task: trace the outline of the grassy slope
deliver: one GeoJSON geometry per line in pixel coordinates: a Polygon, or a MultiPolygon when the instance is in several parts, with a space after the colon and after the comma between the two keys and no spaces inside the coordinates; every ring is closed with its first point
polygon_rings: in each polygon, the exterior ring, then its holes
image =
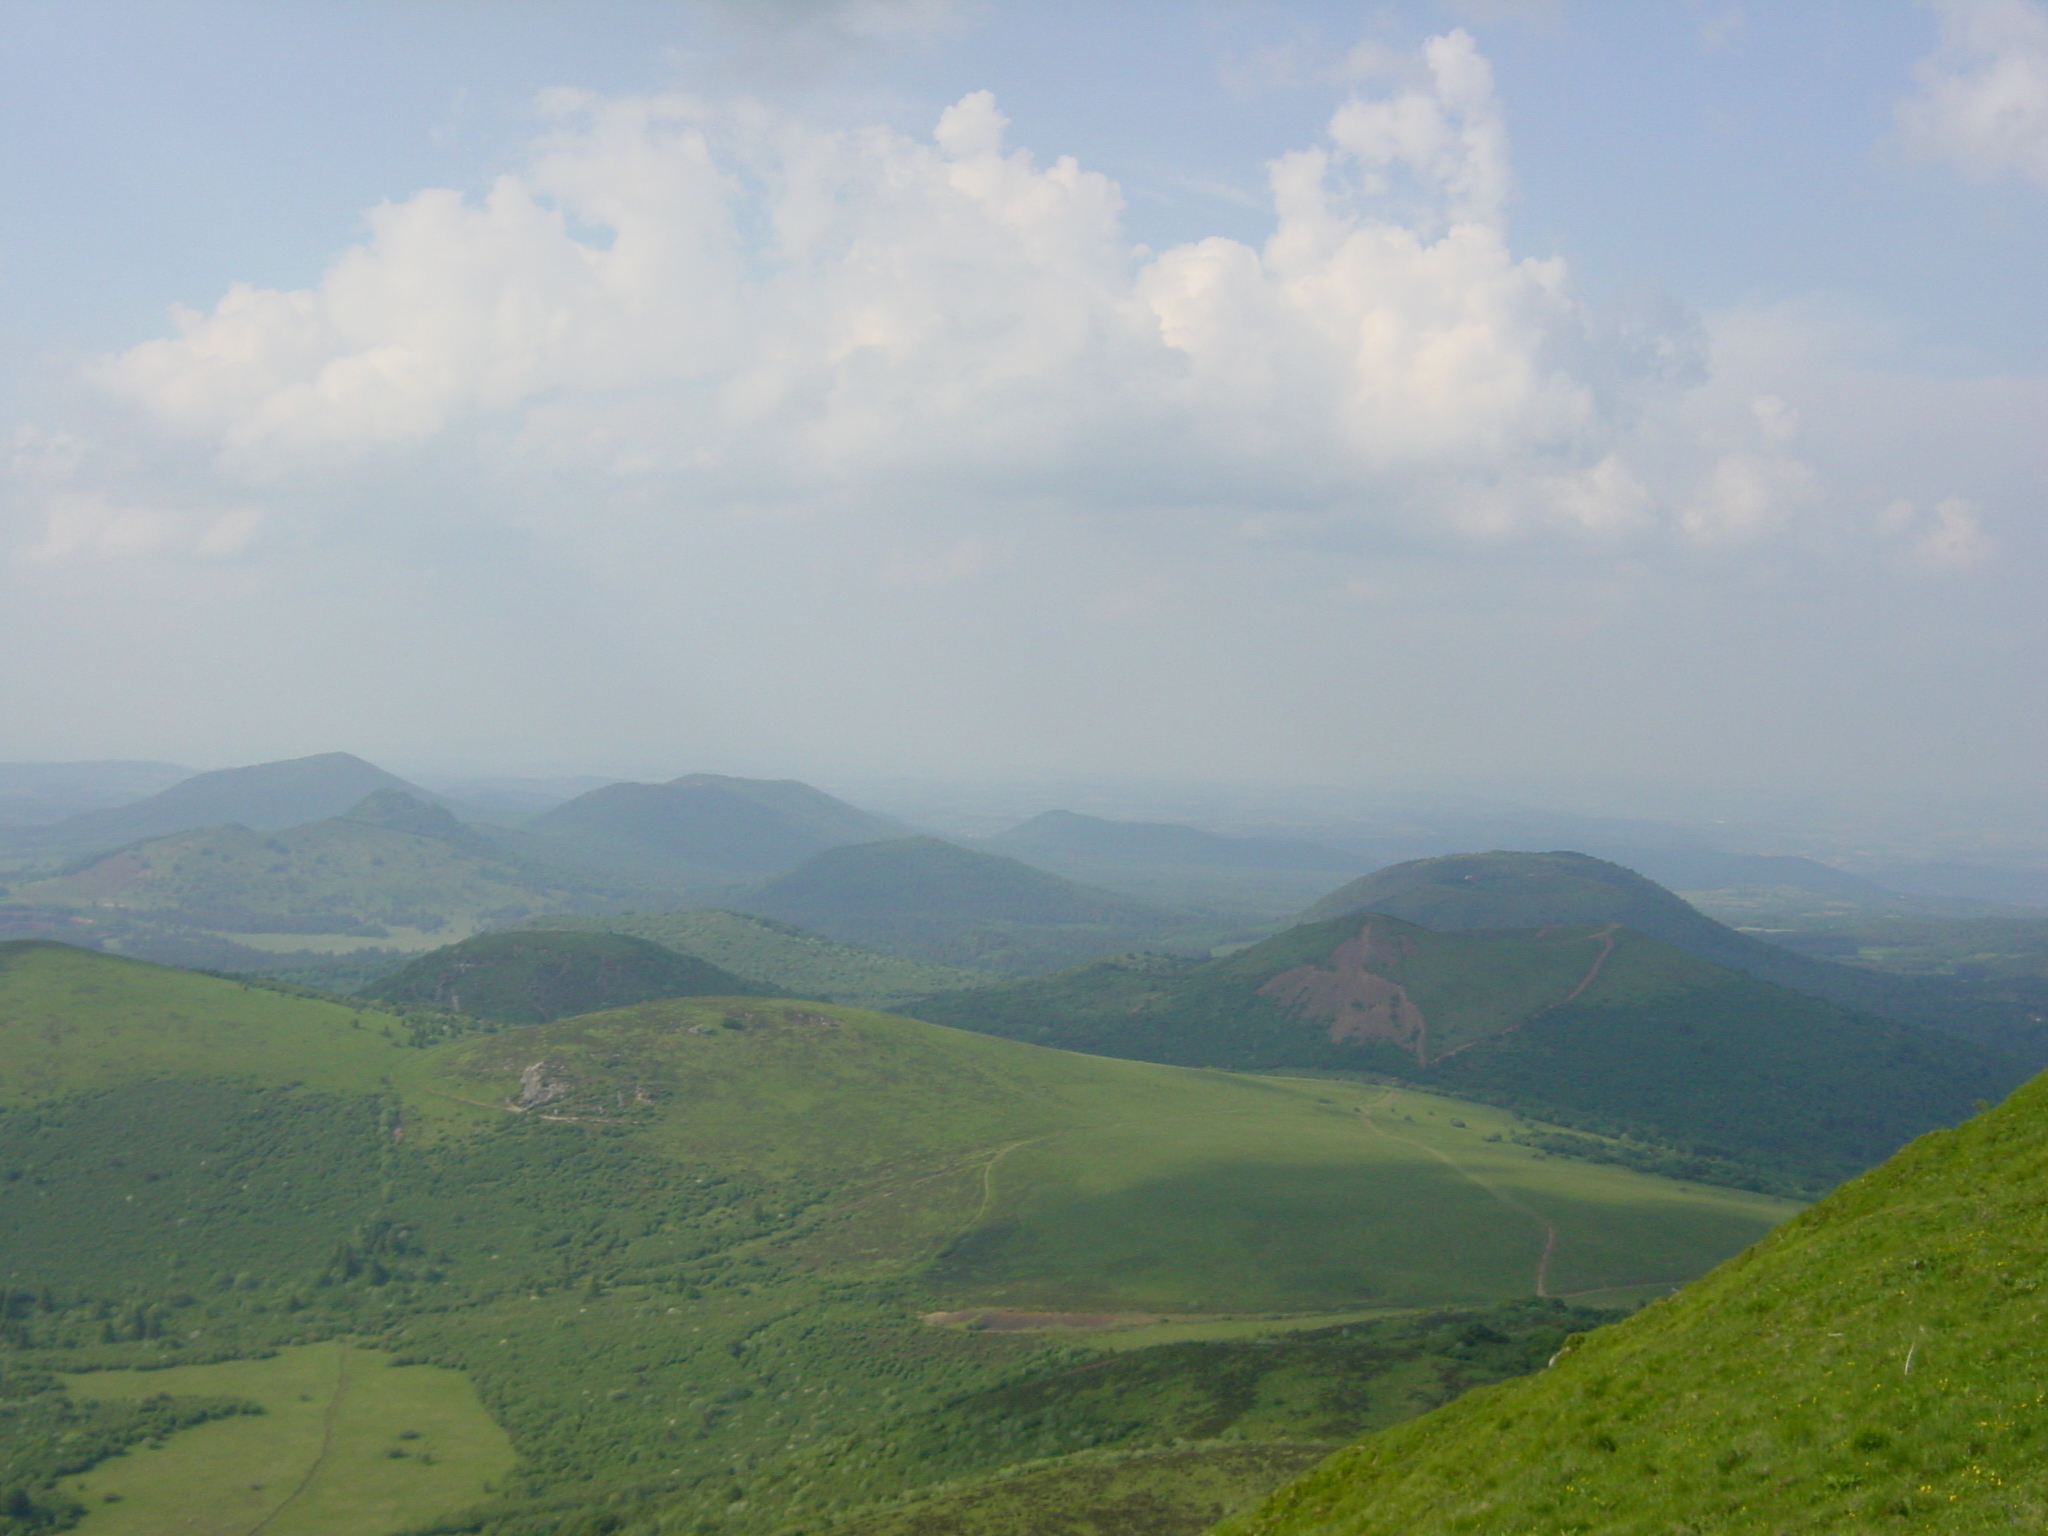
{"type": "Polygon", "coordinates": [[[765,990],[711,964],[648,941],[623,934],[522,930],[478,936],[425,954],[362,990],[365,996],[395,1004],[454,1012],[510,1024],[540,1023],[575,1014],[681,996],[738,996],[765,990]]]}
{"type": "Polygon", "coordinates": [[[2048,1461],[2042,1457],[2043,1280],[2048,1258],[2048,1082],[2037,1080],[1965,1126],[1928,1136],[1671,1300],[1589,1338],[1543,1376],[1476,1394],[1424,1419],[1359,1443],[1227,1530],[1234,1536],[1582,1532],[1597,1536],[1658,1532],[1987,1531],[2039,1526],[2048,1516],[2048,1461]]]}
{"type": "Polygon", "coordinates": [[[392,1066],[405,1057],[380,1030],[389,1020],[336,1001],[297,998],[268,990],[59,945],[0,944],[0,1031],[4,1031],[5,1054],[0,1063],[0,1109],[146,1081],[223,1076],[247,1086],[278,1087],[303,1083],[334,1093],[376,1095],[384,1091],[392,1066]]]}
{"type": "Polygon", "coordinates": [[[1534,1156],[1488,1135],[1487,1112],[1420,1095],[1088,1059],[845,1008],[735,1000],[657,1004],[414,1050],[383,1037],[381,1016],[222,982],[51,946],[0,951],[0,1284],[47,1298],[7,1324],[1,1344],[76,1366],[157,1363],[350,1334],[468,1374],[521,1455],[521,1472],[481,1530],[526,1531],[542,1512],[609,1499],[641,1522],[724,1510],[736,1533],[828,1518],[910,1490],[933,1469],[885,1468],[858,1445],[957,1399],[1085,1361],[1086,1338],[930,1328],[921,1311],[1025,1301],[1167,1311],[1496,1300],[1533,1290],[1548,1222],[1558,1233],[1547,1275],[1555,1292],[1675,1280],[1750,1241],[1790,1207],[1534,1156]],[[535,1113],[504,1107],[528,1080],[552,1087],[535,1113]]]}
{"type": "Polygon", "coordinates": [[[547,918],[549,928],[629,934],[703,960],[789,996],[827,999],[863,1007],[887,1008],[912,997],[988,984],[993,979],[988,973],[922,962],[833,940],[786,923],[745,913],[711,910],[564,916],[547,918]]]}
{"type": "Polygon", "coordinates": [[[1825,1185],[1869,1166],[1921,1130],[1964,1117],[1978,1100],[2007,1092],[2020,1069],[1960,1041],[1842,1010],[1719,967],[1668,944],[1608,925],[1505,932],[1436,932],[1376,915],[1308,924],[1222,959],[1199,964],[1140,956],[972,992],[913,1001],[907,1009],[938,1022],[1104,1054],[1246,1069],[1287,1067],[1386,1072],[1612,1133],[1629,1131],[1825,1185]],[[1302,966],[1320,967],[1367,928],[1404,955],[1374,963],[1375,972],[1401,984],[1428,1024],[1423,1051],[1332,1037],[1329,1024],[1261,991],[1274,978],[1302,966]]]}
{"type": "Polygon", "coordinates": [[[857,1523],[841,1536],[891,1536],[1077,1530],[1125,1535],[1194,1532],[1366,1428],[1397,1423],[1483,1383],[1537,1369],[1574,1329],[1611,1316],[1551,1303],[1523,1303],[1482,1313],[1412,1315],[1219,1345],[1182,1344],[1141,1350],[958,1400],[920,1419],[894,1425],[871,1446],[874,1457],[931,1466],[969,1485],[857,1523]],[[977,1469],[1021,1463],[1026,1471],[968,1483],[977,1469]]]}

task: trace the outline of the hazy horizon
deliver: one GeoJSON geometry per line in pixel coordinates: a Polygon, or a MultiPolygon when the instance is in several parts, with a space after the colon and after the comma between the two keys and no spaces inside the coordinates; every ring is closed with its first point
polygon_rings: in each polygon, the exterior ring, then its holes
{"type": "Polygon", "coordinates": [[[1642,816],[1973,817],[2039,829],[2048,693],[2048,457],[2048,10],[2034,0],[1794,9],[1692,4],[1639,12],[1560,3],[1031,6],[915,0],[467,8],[18,4],[0,22],[11,227],[0,240],[0,642],[8,652],[0,760],[157,759],[207,768],[347,749],[399,772],[652,777],[704,769],[854,788],[893,783],[1318,787],[1360,797],[1440,793],[1642,816]]]}

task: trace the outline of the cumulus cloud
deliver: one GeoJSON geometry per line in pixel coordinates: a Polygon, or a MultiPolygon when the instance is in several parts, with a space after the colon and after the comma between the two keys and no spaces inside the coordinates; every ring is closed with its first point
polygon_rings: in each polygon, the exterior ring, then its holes
{"type": "Polygon", "coordinates": [[[162,496],[125,494],[92,485],[86,477],[94,467],[91,442],[75,434],[25,427],[17,430],[7,447],[7,478],[31,506],[27,537],[11,553],[16,563],[33,568],[95,561],[175,558],[220,561],[244,554],[259,538],[269,515],[262,506],[221,503],[201,498],[197,504],[178,504],[162,496]]]}
{"type": "Polygon", "coordinates": [[[95,492],[65,492],[50,497],[44,505],[41,537],[18,551],[16,558],[26,565],[52,565],[94,560],[127,560],[168,556],[222,561],[244,553],[260,534],[267,514],[256,506],[195,510],[115,503],[95,492]]]}
{"type": "Polygon", "coordinates": [[[1941,0],[1941,44],[1917,69],[1921,89],[1898,107],[1898,126],[1907,149],[1918,158],[1952,164],[1974,179],[1989,181],[2012,174],[2048,191],[2048,11],[2033,0],[1941,0]]]}
{"type": "MultiPolygon", "coordinates": [[[[987,91],[962,97],[924,138],[881,128],[826,128],[758,100],[549,94],[547,128],[524,165],[475,198],[435,188],[371,211],[367,236],[306,290],[236,286],[209,311],[178,310],[171,333],[99,362],[92,380],[169,442],[209,456],[217,502],[305,491],[430,463],[475,480],[478,501],[649,509],[673,521],[719,509],[845,501],[924,509],[962,503],[1219,513],[1232,526],[1265,516],[1319,539],[1449,543],[1554,536],[1608,543],[1667,535],[1678,547],[1749,542],[1783,528],[1818,492],[1796,452],[1796,412],[1774,399],[1711,431],[1688,432],[1674,408],[1705,375],[1697,323],[1675,305],[1626,325],[1587,310],[1562,259],[1517,253],[1506,218],[1513,191],[1507,128],[1487,59],[1460,29],[1385,67],[1335,110],[1321,139],[1269,166],[1272,232],[1261,245],[1212,237],[1151,254],[1130,243],[1115,183],[1065,157],[1046,165],[1009,141],[1008,123],[987,91]]],[[[952,557],[904,566],[952,579],[952,557]]]]}
{"type": "Polygon", "coordinates": [[[1904,564],[1928,572],[1956,571],[1977,565],[1989,558],[1993,547],[1983,529],[1978,508],[1968,499],[1953,495],[1940,499],[1924,517],[1912,501],[1897,499],[1878,513],[1878,530],[1902,550],[1904,564]]]}

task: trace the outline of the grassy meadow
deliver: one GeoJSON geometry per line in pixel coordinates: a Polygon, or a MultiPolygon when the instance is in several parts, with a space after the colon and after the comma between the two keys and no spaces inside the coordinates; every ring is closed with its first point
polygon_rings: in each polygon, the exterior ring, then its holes
{"type": "Polygon", "coordinates": [[[232,1395],[260,1404],[262,1413],[214,1420],[106,1462],[63,1486],[89,1511],[80,1528],[86,1536],[239,1536],[255,1528],[276,1536],[342,1536],[421,1525],[481,1500],[514,1466],[512,1447],[460,1372],[424,1365],[393,1366],[388,1355],[335,1341],[287,1348],[267,1358],[160,1369],[92,1372],[67,1379],[72,1397],[89,1400],[130,1400],[159,1394],[232,1395]]]}

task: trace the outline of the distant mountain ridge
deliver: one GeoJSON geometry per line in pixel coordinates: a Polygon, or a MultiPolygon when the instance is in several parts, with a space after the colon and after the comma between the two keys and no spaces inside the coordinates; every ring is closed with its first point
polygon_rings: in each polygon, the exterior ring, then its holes
{"type": "Polygon", "coordinates": [[[26,905],[172,914],[194,927],[240,933],[358,933],[375,938],[385,926],[437,929],[450,920],[514,921],[592,893],[565,873],[521,864],[445,810],[401,790],[381,787],[339,815],[269,833],[232,823],[139,840],[109,853],[84,857],[47,878],[16,884],[10,900],[26,905]]]}
{"type": "Polygon", "coordinates": [[[1028,860],[1065,860],[1222,868],[1304,869],[1342,871],[1358,869],[1370,861],[1366,857],[1313,843],[1275,838],[1229,836],[1182,824],[1113,820],[1055,808],[981,842],[982,848],[1028,860]]]}
{"type": "Polygon", "coordinates": [[[190,768],[154,761],[100,760],[77,762],[0,763],[0,827],[27,827],[49,825],[74,815],[118,807],[169,788],[194,774],[190,768]]]}
{"type": "Polygon", "coordinates": [[[19,846],[64,851],[108,850],[137,840],[234,823],[256,832],[270,832],[344,814],[378,790],[395,790],[430,804],[438,801],[431,793],[352,754],[335,751],[303,758],[195,774],[143,799],[119,807],[79,814],[15,839],[19,846]]]}
{"type": "Polygon", "coordinates": [[[663,784],[621,782],[590,791],[535,817],[507,842],[535,856],[647,880],[716,876],[730,881],[775,873],[834,847],[901,836],[901,824],[866,812],[797,781],[759,781],[697,773],[663,784]]]}
{"type": "Polygon", "coordinates": [[[1187,916],[1068,880],[1001,855],[970,850],[934,837],[916,836],[830,849],[733,897],[730,905],[847,941],[940,964],[1004,971],[1048,969],[1140,944],[1165,942],[1190,926],[1187,916]]]}

